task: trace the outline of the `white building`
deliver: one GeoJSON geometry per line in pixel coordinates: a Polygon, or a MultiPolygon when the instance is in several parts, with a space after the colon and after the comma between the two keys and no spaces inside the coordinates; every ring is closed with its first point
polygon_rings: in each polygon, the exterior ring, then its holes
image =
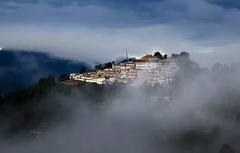
{"type": "Polygon", "coordinates": [[[141,83],[146,82],[153,85],[157,84],[159,85],[166,86],[173,81],[175,74],[179,68],[176,63],[174,59],[170,58],[161,60],[156,58],[151,55],[147,55],[137,61],[129,61],[122,63],[119,65],[113,65],[113,68],[103,69],[105,70],[99,70],[95,72],[91,72],[82,74],[70,74],[70,79],[92,83],[103,84],[109,83],[110,84],[117,82],[127,83],[131,81],[132,84],[137,84],[141,83]]]}

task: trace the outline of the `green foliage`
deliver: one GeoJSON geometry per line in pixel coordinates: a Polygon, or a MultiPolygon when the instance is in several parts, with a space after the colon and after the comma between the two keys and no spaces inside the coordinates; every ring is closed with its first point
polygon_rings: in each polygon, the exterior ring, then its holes
{"type": "Polygon", "coordinates": [[[53,123],[62,121],[65,118],[71,115],[72,109],[77,108],[70,105],[80,105],[81,103],[93,108],[96,108],[107,102],[106,99],[110,100],[117,92],[121,87],[119,84],[110,86],[104,85],[100,85],[88,83],[81,83],[77,86],[70,86],[59,83],[56,83],[54,78],[51,74],[46,78],[41,78],[38,83],[30,87],[9,94],[5,96],[0,97],[0,124],[5,125],[4,130],[4,135],[13,135],[20,132],[24,131],[28,133],[32,129],[42,129],[51,126],[53,123]],[[69,101],[69,105],[66,102],[66,97],[69,101]],[[73,97],[78,98],[77,100],[72,99],[73,97]],[[58,97],[64,97],[63,99],[58,97]],[[75,102],[74,104],[71,102],[75,102]]]}
{"type": "Polygon", "coordinates": [[[221,150],[220,148],[219,153],[235,153],[235,152],[231,146],[227,144],[224,144],[221,146],[221,150]]]}
{"type": "Polygon", "coordinates": [[[66,74],[61,74],[59,77],[58,81],[61,82],[63,82],[69,79],[69,76],[66,74]]]}
{"type": "Polygon", "coordinates": [[[25,89],[22,89],[12,93],[8,94],[5,96],[0,98],[0,124],[6,126],[5,129],[5,134],[7,135],[11,133],[13,134],[19,131],[20,130],[29,130],[33,128],[39,128],[40,125],[44,122],[46,122],[50,120],[51,116],[44,116],[51,112],[49,109],[50,108],[49,106],[53,106],[53,101],[52,103],[47,105],[46,102],[48,101],[42,100],[47,96],[49,96],[52,92],[52,90],[56,87],[56,83],[54,78],[51,74],[47,78],[43,78],[38,81],[38,83],[32,86],[25,89]],[[44,107],[44,106],[48,106],[48,107],[44,107]]]}
{"type": "Polygon", "coordinates": [[[104,70],[102,69],[112,68],[112,65],[116,63],[113,61],[112,62],[108,62],[103,64],[95,65],[95,70],[104,70]]]}
{"type": "Polygon", "coordinates": [[[156,57],[160,59],[163,59],[163,57],[160,52],[155,52],[154,55],[154,57],[156,57]]]}
{"type": "Polygon", "coordinates": [[[166,53],[163,58],[163,59],[167,59],[168,57],[166,53]]]}
{"type": "Polygon", "coordinates": [[[81,73],[85,73],[87,70],[88,69],[84,66],[82,66],[79,71],[81,73]]]}
{"type": "Polygon", "coordinates": [[[189,60],[190,56],[191,55],[187,52],[182,52],[179,54],[172,54],[172,57],[175,58],[180,58],[178,57],[183,58],[184,58],[188,60],[189,60]]]}

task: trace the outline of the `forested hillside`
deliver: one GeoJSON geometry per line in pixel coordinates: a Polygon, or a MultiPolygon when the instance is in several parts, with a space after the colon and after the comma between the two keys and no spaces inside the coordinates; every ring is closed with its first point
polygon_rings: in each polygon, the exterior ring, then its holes
{"type": "Polygon", "coordinates": [[[80,62],[63,59],[55,57],[45,53],[33,52],[18,50],[3,49],[0,53],[0,95],[5,94],[11,91],[25,87],[37,82],[41,78],[49,74],[53,74],[56,77],[60,75],[65,73],[67,74],[73,72],[79,72],[83,66],[87,70],[88,68],[87,64],[80,62]]]}

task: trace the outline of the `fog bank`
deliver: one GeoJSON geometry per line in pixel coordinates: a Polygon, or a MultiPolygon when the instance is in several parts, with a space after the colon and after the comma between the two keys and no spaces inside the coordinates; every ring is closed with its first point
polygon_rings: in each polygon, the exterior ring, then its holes
{"type": "MultiPolygon", "coordinates": [[[[58,95],[54,98],[60,99],[66,107],[73,107],[70,118],[51,128],[46,131],[36,139],[20,140],[1,140],[1,148],[3,152],[8,153],[49,152],[53,153],[78,152],[125,152],[129,153],[136,152],[144,153],[149,152],[153,153],[158,152],[174,153],[179,152],[195,152],[217,153],[223,144],[229,144],[237,152],[239,151],[238,140],[240,135],[239,126],[239,116],[240,112],[239,95],[240,89],[239,70],[234,68],[219,67],[209,71],[204,71],[199,73],[193,77],[186,76],[180,80],[173,89],[169,88],[147,87],[141,86],[137,87],[127,86],[120,88],[112,97],[112,94],[104,93],[102,101],[99,105],[88,105],[95,98],[85,99],[81,92],[77,90],[69,97],[58,95]]],[[[63,118],[66,114],[61,114],[63,118]]]]}

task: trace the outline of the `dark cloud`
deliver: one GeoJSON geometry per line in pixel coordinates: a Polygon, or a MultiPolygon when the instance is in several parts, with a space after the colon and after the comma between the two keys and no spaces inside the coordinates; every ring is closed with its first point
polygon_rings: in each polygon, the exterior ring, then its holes
{"type": "MultiPolygon", "coordinates": [[[[2,37],[0,40],[0,46],[11,47],[17,47],[44,50],[54,50],[53,54],[62,54],[63,51],[74,52],[80,56],[87,56],[99,52],[104,56],[109,56],[119,54],[118,50],[131,49],[134,54],[141,54],[151,48],[160,48],[172,52],[177,52],[185,50],[195,54],[200,52],[205,54],[207,52],[216,53],[229,47],[234,56],[240,57],[238,53],[238,43],[240,36],[240,31],[238,27],[240,26],[240,12],[237,1],[193,0],[149,0],[151,1],[135,0],[130,1],[104,0],[45,0],[44,1],[36,0],[13,1],[0,0],[0,34],[2,37]],[[24,40],[18,41],[24,35],[24,40]],[[84,53],[88,50],[88,55],[84,53]]],[[[232,56],[226,61],[231,61],[232,56]]]]}
{"type": "Polygon", "coordinates": [[[225,8],[229,8],[232,9],[233,8],[240,9],[240,1],[236,0],[210,0],[210,2],[212,2],[220,6],[225,8]]]}
{"type": "MultiPolygon", "coordinates": [[[[54,0],[47,0],[43,1],[35,0],[15,1],[13,0],[11,1],[1,1],[0,6],[4,14],[0,15],[5,19],[12,18],[12,20],[20,22],[29,21],[40,22],[43,20],[50,23],[56,21],[78,23],[84,23],[88,22],[84,20],[83,16],[88,16],[89,24],[95,24],[100,25],[97,23],[106,23],[116,26],[117,25],[113,23],[124,25],[120,22],[124,22],[125,25],[129,25],[130,23],[134,25],[141,24],[153,24],[175,22],[192,22],[196,23],[215,22],[222,22],[225,13],[228,14],[228,10],[220,5],[215,5],[215,3],[211,3],[203,0],[193,0],[195,1],[183,0],[180,1],[176,0],[159,0],[161,1],[151,0],[146,2],[142,0],[129,1],[99,0],[92,0],[88,1],[82,0],[69,0],[71,1],[61,0],[58,1],[54,0]],[[96,22],[92,23],[91,19],[96,22]],[[49,18],[45,18],[47,14],[49,18]],[[9,11],[14,9],[16,11],[9,11]]],[[[0,21],[4,23],[4,20],[0,21]]]]}

